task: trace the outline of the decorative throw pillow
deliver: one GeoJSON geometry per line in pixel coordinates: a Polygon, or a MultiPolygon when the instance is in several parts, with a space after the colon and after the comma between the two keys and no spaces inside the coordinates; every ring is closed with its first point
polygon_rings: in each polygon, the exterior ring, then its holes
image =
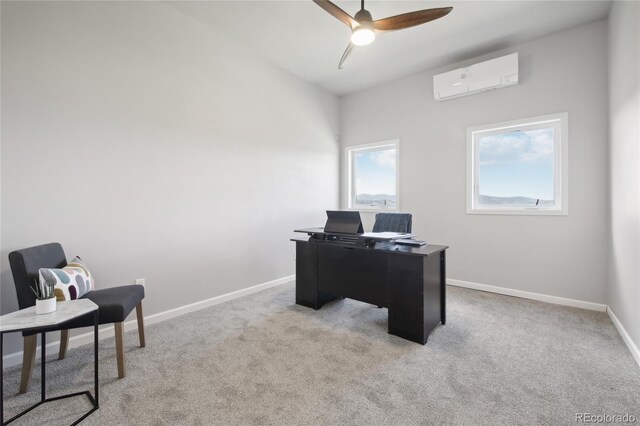
{"type": "Polygon", "coordinates": [[[39,278],[41,282],[54,285],[54,293],[58,301],[65,301],[78,299],[94,288],[93,279],[88,269],[82,260],[77,256],[65,267],[61,269],[41,268],[39,271],[39,278]]]}
{"type": "Polygon", "coordinates": [[[78,256],[75,256],[72,261],[67,264],[67,267],[77,268],[81,268],[88,277],[89,281],[89,286],[85,293],[95,290],[95,283],[93,277],[88,268],[85,262],[78,256]]]}

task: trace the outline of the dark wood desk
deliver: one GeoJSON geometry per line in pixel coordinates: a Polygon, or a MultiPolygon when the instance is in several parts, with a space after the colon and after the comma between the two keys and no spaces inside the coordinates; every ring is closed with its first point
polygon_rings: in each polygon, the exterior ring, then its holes
{"type": "Polygon", "coordinates": [[[429,334],[437,324],[446,322],[445,253],[447,246],[429,245],[418,247],[391,245],[371,248],[316,240],[292,239],[296,244],[296,303],[318,310],[325,303],[337,298],[345,297],[388,308],[388,333],[425,345],[429,334]]]}

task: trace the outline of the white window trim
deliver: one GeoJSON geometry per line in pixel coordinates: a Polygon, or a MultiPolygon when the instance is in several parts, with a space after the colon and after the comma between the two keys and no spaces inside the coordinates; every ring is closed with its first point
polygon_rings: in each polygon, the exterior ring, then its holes
{"type": "Polygon", "coordinates": [[[343,185],[344,197],[344,205],[346,210],[374,212],[389,212],[400,211],[400,175],[399,171],[400,159],[400,141],[396,139],[364,144],[345,146],[344,150],[343,171],[344,181],[343,185]],[[378,150],[385,147],[390,148],[392,147],[396,149],[396,176],[395,180],[396,186],[396,204],[395,208],[370,207],[361,207],[355,208],[351,206],[353,198],[352,196],[355,189],[353,185],[353,160],[349,153],[357,151],[367,151],[378,150]]]}
{"type": "Polygon", "coordinates": [[[520,215],[568,215],[568,147],[569,143],[568,132],[568,112],[559,113],[473,127],[467,129],[467,214],[520,215]],[[532,125],[538,125],[545,128],[551,121],[559,121],[560,130],[559,135],[559,141],[560,149],[554,149],[554,198],[558,207],[554,208],[534,207],[523,207],[515,210],[512,205],[501,209],[494,207],[490,209],[477,207],[477,181],[478,167],[476,163],[474,133],[482,132],[486,134],[491,134],[493,130],[497,133],[515,129],[525,126],[530,129],[532,125]]]}

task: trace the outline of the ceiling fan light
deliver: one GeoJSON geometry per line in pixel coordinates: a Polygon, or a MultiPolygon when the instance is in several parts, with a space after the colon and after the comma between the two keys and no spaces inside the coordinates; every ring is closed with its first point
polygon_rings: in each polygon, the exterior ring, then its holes
{"type": "Polygon", "coordinates": [[[375,40],[375,34],[373,30],[365,26],[359,26],[353,30],[351,38],[351,42],[355,45],[359,46],[363,46],[367,45],[371,43],[375,40]]]}

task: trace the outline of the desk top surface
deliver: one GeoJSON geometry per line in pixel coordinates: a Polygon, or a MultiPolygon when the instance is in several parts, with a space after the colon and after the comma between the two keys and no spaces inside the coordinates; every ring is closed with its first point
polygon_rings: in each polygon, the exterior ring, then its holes
{"type": "Polygon", "coordinates": [[[36,314],[35,306],[20,310],[0,316],[0,332],[20,331],[25,330],[52,327],[94,311],[98,310],[98,306],[89,299],[81,299],[62,302],[57,302],[56,311],[46,314],[36,314]]]}
{"type": "Polygon", "coordinates": [[[323,227],[297,229],[293,232],[302,233],[306,233],[309,235],[315,234],[316,235],[332,235],[356,238],[363,238],[372,240],[385,241],[394,239],[409,238],[416,236],[417,234],[410,233],[388,232],[368,232],[356,234],[344,234],[332,232],[325,232],[323,227]]]}
{"type": "Polygon", "coordinates": [[[331,246],[342,247],[347,247],[360,250],[365,250],[379,252],[397,253],[397,254],[421,256],[431,256],[446,250],[450,247],[449,246],[428,244],[420,247],[415,247],[396,244],[391,244],[381,247],[376,247],[372,248],[353,245],[344,245],[339,243],[319,241],[317,242],[311,242],[307,239],[295,238],[290,241],[298,242],[331,246]]]}
{"type": "Polygon", "coordinates": [[[414,247],[405,245],[395,244],[380,248],[376,248],[373,250],[382,251],[396,253],[400,253],[409,255],[430,256],[439,253],[448,249],[448,246],[428,244],[420,247],[414,247]]]}

